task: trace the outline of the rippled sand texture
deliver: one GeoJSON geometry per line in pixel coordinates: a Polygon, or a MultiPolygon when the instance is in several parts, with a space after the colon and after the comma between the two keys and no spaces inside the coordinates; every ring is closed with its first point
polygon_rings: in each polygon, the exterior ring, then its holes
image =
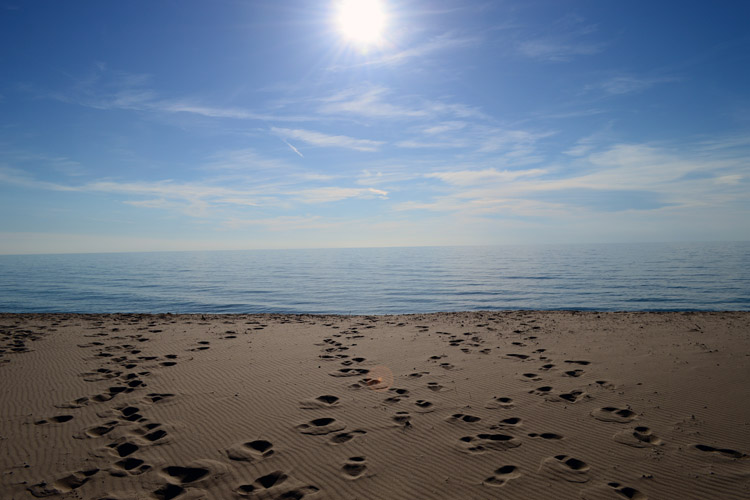
{"type": "Polygon", "coordinates": [[[750,498],[750,313],[633,313],[491,312],[389,316],[193,315],[0,315],[0,498],[170,499],[225,498],[292,499],[659,499],[750,498]]]}

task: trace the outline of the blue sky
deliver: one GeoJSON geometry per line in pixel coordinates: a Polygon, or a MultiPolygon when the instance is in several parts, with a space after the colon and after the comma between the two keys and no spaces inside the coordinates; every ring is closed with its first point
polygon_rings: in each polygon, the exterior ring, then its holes
{"type": "Polygon", "coordinates": [[[0,253],[24,253],[430,245],[750,240],[750,2],[561,0],[557,1],[382,0],[387,19],[378,41],[364,45],[345,36],[336,21],[338,0],[98,1],[0,1],[0,253]]]}

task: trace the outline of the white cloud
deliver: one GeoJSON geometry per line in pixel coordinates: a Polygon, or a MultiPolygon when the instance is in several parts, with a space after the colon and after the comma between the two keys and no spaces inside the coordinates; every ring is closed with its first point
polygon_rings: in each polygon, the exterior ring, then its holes
{"type": "Polygon", "coordinates": [[[605,49],[602,44],[595,43],[575,42],[567,42],[555,39],[548,39],[541,38],[528,40],[518,43],[517,47],[519,52],[523,55],[528,57],[556,62],[563,62],[568,61],[577,56],[586,55],[593,55],[601,52],[605,49]]]}
{"type": "Polygon", "coordinates": [[[376,151],[385,142],[366,139],[358,139],[346,136],[338,135],[329,135],[314,131],[298,129],[292,129],[272,127],[271,131],[284,137],[297,139],[315,146],[330,147],[337,147],[369,152],[376,151]]]}
{"type": "Polygon", "coordinates": [[[322,203],[338,201],[353,198],[373,198],[377,197],[381,199],[387,199],[388,192],[373,188],[355,188],[333,187],[324,187],[302,190],[295,193],[301,201],[309,203],[322,203]]]}
{"type": "Polygon", "coordinates": [[[410,48],[386,53],[372,59],[352,65],[334,66],[330,70],[343,70],[355,67],[383,65],[395,65],[402,64],[414,59],[422,59],[433,53],[440,51],[468,47],[478,44],[481,40],[476,37],[471,37],[457,38],[450,34],[446,34],[434,37],[428,41],[410,48]]]}
{"type": "Polygon", "coordinates": [[[356,92],[352,90],[345,91],[323,100],[324,104],[319,107],[319,112],[326,114],[351,114],[369,117],[392,118],[415,118],[428,116],[428,112],[424,110],[412,109],[397,106],[389,102],[384,101],[383,97],[389,92],[383,88],[372,88],[361,92],[356,92]]]}
{"type": "Polygon", "coordinates": [[[402,148],[411,149],[433,149],[456,148],[462,148],[467,147],[471,144],[464,140],[458,139],[456,140],[448,140],[427,142],[416,140],[406,140],[397,142],[395,145],[402,148]]]}
{"type": "Polygon", "coordinates": [[[464,186],[483,185],[489,183],[505,183],[528,177],[538,177],[545,174],[547,170],[541,169],[536,169],[512,171],[499,171],[493,168],[481,170],[468,170],[441,172],[426,174],[425,177],[439,179],[446,183],[458,186],[464,186]]]}
{"type": "Polygon", "coordinates": [[[657,84],[677,81],[677,78],[665,78],[667,77],[653,78],[639,77],[624,75],[616,76],[602,82],[596,84],[588,85],[585,90],[600,90],[610,95],[623,95],[643,91],[657,84]]]}
{"type": "Polygon", "coordinates": [[[454,132],[463,129],[467,126],[467,123],[462,121],[447,121],[439,124],[427,127],[422,130],[423,133],[430,135],[443,134],[449,132],[454,132]]]}
{"type": "Polygon", "coordinates": [[[282,141],[295,153],[299,156],[303,158],[304,158],[304,156],[296,147],[291,144],[286,140],[282,141]]]}
{"type": "Polygon", "coordinates": [[[324,222],[320,216],[278,216],[278,217],[251,219],[231,218],[222,224],[225,228],[236,229],[255,226],[262,226],[269,230],[274,231],[304,230],[329,228],[335,225],[329,222],[324,222]]]}
{"type": "Polygon", "coordinates": [[[396,102],[388,89],[381,87],[369,87],[362,89],[348,89],[321,100],[323,104],[319,106],[318,112],[329,115],[359,116],[370,118],[397,119],[409,119],[432,118],[442,116],[465,118],[473,117],[483,119],[488,119],[479,109],[459,103],[426,100],[416,97],[410,97],[410,106],[402,105],[396,102]]]}

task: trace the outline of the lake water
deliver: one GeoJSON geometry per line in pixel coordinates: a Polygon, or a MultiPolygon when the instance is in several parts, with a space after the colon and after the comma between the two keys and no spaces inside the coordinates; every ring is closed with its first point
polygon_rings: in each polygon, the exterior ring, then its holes
{"type": "Polygon", "coordinates": [[[612,311],[707,310],[750,310],[750,242],[732,243],[461,247],[287,250],[0,256],[0,312],[64,312],[279,313],[385,314],[448,311],[529,309],[552,310],[566,309],[612,311]]]}

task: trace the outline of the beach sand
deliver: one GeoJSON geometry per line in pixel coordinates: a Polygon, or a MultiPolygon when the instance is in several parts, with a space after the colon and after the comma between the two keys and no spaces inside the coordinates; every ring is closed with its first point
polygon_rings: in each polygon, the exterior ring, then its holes
{"type": "Polygon", "coordinates": [[[379,316],[247,315],[148,315],[0,314],[0,498],[168,499],[227,498],[292,499],[750,499],[750,313],[601,313],[517,311],[379,316]]]}

